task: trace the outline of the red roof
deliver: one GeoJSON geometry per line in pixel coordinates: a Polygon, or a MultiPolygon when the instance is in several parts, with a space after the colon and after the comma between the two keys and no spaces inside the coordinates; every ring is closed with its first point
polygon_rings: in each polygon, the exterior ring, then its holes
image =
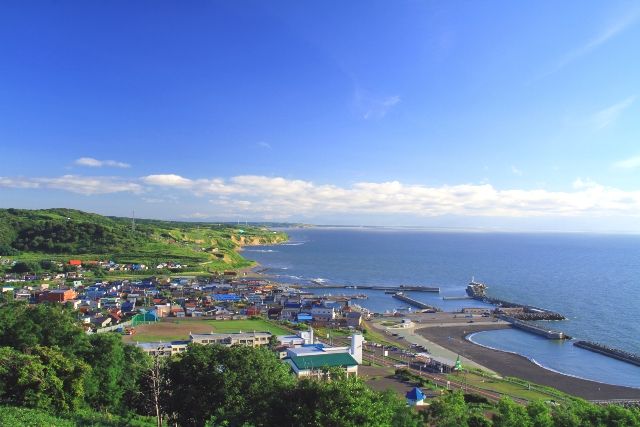
{"type": "Polygon", "coordinates": [[[69,260],[69,265],[74,265],[78,266],[82,264],[82,262],[81,260],[73,259],[71,260],[69,260]]]}

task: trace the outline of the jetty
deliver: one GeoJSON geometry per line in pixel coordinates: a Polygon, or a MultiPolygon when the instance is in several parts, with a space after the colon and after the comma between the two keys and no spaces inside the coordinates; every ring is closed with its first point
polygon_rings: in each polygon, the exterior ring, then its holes
{"type": "Polygon", "coordinates": [[[501,314],[500,318],[510,323],[514,327],[521,330],[539,335],[544,337],[548,339],[556,340],[571,339],[571,337],[563,332],[555,330],[543,328],[534,324],[524,321],[518,319],[510,316],[502,315],[501,314]]]}
{"type": "Polygon", "coordinates": [[[401,301],[405,302],[412,306],[425,310],[439,311],[441,310],[436,307],[431,306],[416,300],[405,295],[401,292],[392,294],[392,296],[397,299],[401,301]]]}
{"type": "Polygon", "coordinates": [[[488,287],[482,283],[476,282],[472,279],[466,289],[467,294],[470,298],[474,299],[497,306],[497,312],[519,320],[526,321],[553,320],[566,320],[566,317],[559,313],[546,309],[533,306],[516,303],[488,296],[487,291],[488,287]]]}
{"type": "Polygon", "coordinates": [[[432,287],[413,285],[387,286],[365,285],[324,285],[317,283],[311,286],[301,286],[301,288],[308,289],[347,289],[370,290],[381,290],[387,292],[393,293],[409,291],[414,292],[419,292],[440,293],[440,287],[432,287]]]}
{"type": "Polygon", "coordinates": [[[628,352],[623,350],[610,347],[598,343],[586,341],[577,341],[573,343],[574,346],[588,350],[594,352],[607,356],[629,363],[640,366],[640,355],[628,352]]]}

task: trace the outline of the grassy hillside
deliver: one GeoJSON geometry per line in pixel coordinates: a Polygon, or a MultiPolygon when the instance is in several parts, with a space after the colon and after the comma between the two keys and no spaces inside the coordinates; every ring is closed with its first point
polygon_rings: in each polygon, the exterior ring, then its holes
{"type": "Polygon", "coordinates": [[[259,226],[239,226],[224,224],[177,222],[149,220],[137,220],[134,229],[129,218],[109,217],[68,209],[24,210],[3,208],[0,212],[0,255],[7,255],[17,259],[31,260],[44,259],[65,259],[71,256],[87,260],[112,260],[122,263],[139,263],[152,264],[167,261],[185,263],[190,265],[201,264],[212,270],[246,267],[250,264],[236,252],[241,245],[277,243],[286,240],[285,233],[276,233],[259,226]]]}

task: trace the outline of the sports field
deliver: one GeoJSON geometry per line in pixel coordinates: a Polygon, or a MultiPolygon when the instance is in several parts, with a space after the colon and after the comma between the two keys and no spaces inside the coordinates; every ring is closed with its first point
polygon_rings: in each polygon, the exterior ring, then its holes
{"type": "Polygon", "coordinates": [[[237,320],[183,319],[166,318],[157,323],[135,326],[136,334],[122,337],[125,342],[146,342],[184,340],[188,339],[189,333],[211,333],[254,332],[270,332],[275,335],[285,335],[290,333],[287,330],[265,320],[259,319],[237,320]]]}

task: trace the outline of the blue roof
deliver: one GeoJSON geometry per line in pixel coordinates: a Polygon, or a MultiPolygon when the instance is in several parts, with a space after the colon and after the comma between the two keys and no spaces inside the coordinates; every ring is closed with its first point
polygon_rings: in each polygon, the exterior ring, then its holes
{"type": "Polygon", "coordinates": [[[238,295],[232,294],[215,294],[211,296],[217,301],[238,301],[241,299],[238,295]]]}
{"type": "Polygon", "coordinates": [[[417,401],[425,399],[425,395],[420,388],[416,387],[413,388],[413,389],[406,393],[406,398],[408,399],[417,401]]]}

